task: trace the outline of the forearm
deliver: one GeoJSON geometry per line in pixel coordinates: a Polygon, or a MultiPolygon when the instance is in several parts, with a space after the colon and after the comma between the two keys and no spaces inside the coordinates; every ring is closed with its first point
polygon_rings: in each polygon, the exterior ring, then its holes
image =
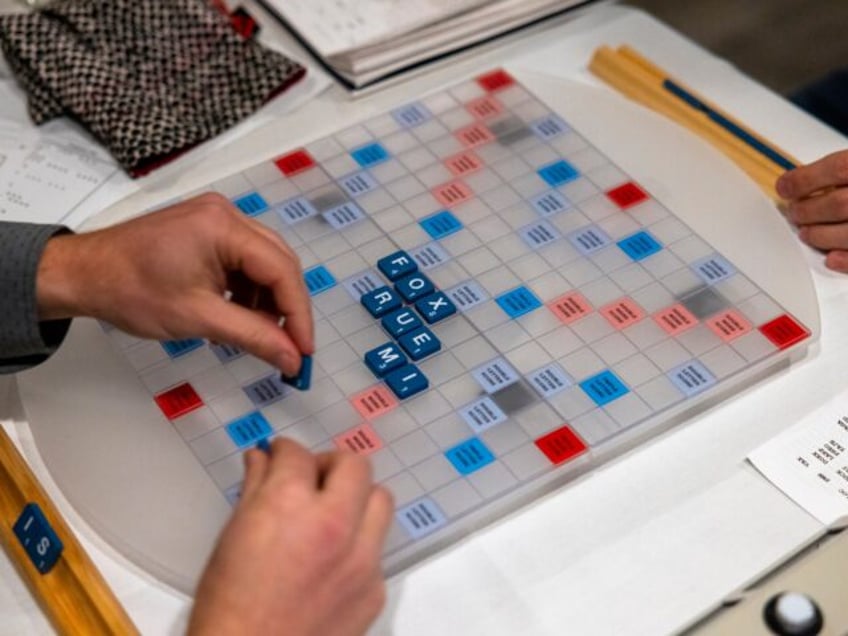
{"type": "Polygon", "coordinates": [[[69,325],[69,320],[43,320],[40,314],[36,286],[40,262],[48,240],[65,229],[60,226],[4,223],[0,225],[0,297],[2,304],[0,315],[0,373],[16,372],[37,364],[51,355],[62,341],[69,325]]]}

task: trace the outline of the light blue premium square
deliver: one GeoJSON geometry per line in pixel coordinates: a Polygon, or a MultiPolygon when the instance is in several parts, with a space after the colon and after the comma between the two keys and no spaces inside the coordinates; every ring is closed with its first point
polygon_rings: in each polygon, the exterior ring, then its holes
{"type": "Polygon", "coordinates": [[[505,293],[495,299],[498,305],[510,318],[514,319],[531,312],[543,306],[541,302],[527,287],[520,286],[505,293]]]}
{"type": "Polygon", "coordinates": [[[354,160],[363,168],[367,168],[383,162],[389,159],[390,155],[380,143],[375,142],[356,148],[350,153],[354,160]]]}
{"type": "Polygon", "coordinates": [[[530,383],[543,398],[549,398],[572,386],[573,382],[559,364],[552,363],[531,373],[528,377],[530,383]]]}
{"type": "Polygon", "coordinates": [[[557,116],[553,115],[549,115],[530,124],[531,129],[544,141],[548,141],[557,137],[567,132],[569,128],[565,122],[557,116]]]}
{"type": "Polygon", "coordinates": [[[706,284],[714,284],[728,278],[736,273],[736,269],[723,257],[717,254],[715,254],[694,262],[691,267],[695,273],[703,279],[706,284]]]}
{"type": "Polygon", "coordinates": [[[635,261],[639,261],[660,251],[663,249],[662,244],[646,231],[641,231],[619,240],[617,244],[622,251],[635,261]]]}
{"type": "Polygon", "coordinates": [[[379,269],[390,281],[394,282],[418,270],[418,265],[407,252],[400,250],[378,260],[377,265],[379,269]]]}
{"type": "Polygon", "coordinates": [[[570,202],[559,192],[555,190],[550,190],[534,197],[530,200],[531,204],[540,215],[544,217],[550,216],[566,210],[571,207],[570,202]]]}
{"type": "Polygon", "coordinates": [[[268,210],[269,208],[268,204],[262,196],[257,192],[253,192],[237,198],[234,202],[234,205],[240,209],[245,214],[252,217],[260,214],[268,210]]]}
{"type": "Polygon", "coordinates": [[[411,128],[422,124],[431,119],[432,115],[424,105],[419,103],[411,103],[395,110],[392,113],[393,117],[399,124],[405,128],[411,128]]]}
{"type": "Polygon", "coordinates": [[[273,373],[241,388],[256,408],[262,408],[280,400],[287,396],[291,390],[282,380],[279,373],[273,373]]]}
{"type": "Polygon", "coordinates": [[[609,236],[602,230],[595,226],[587,226],[568,235],[568,239],[581,254],[588,255],[606,247],[612,242],[609,236]]]}
{"type": "Polygon", "coordinates": [[[546,221],[539,221],[520,228],[518,232],[531,249],[539,249],[562,238],[558,230],[546,221]]]}
{"type": "Polygon", "coordinates": [[[449,210],[443,210],[423,219],[419,222],[422,228],[434,239],[438,240],[456,232],[463,228],[462,224],[449,210]]]}
{"type": "Polygon", "coordinates": [[[303,197],[298,197],[286,201],[276,207],[277,213],[287,224],[291,225],[317,214],[317,211],[309,200],[303,197]]]}
{"type": "Polygon", "coordinates": [[[489,297],[487,292],[475,281],[469,280],[447,290],[447,293],[460,310],[466,311],[486,301],[489,297]]]}
{"type": "Polygon", "coordinates": [[[378,318],[402,306],[402,300],[395,291],[386,286],[383,286],[363,294],[360,299],[361,303],[374,318],[378,318]]]}
{"type": "Polygon", "coordinates": [[[323,213],[324,219],[335,229],[340,230],[356,222],[365,218],[365,214],[357,204],[350,201],[344,203],[328,210],[323,213]]]}
{"type": "Polygon", "coordinates": [[[350,197],[357,197],[367,193],[378,187],[376,180],[365,170],[344,177],[341,181],[341,185],[350,197]]]}
{"type": "Polygon", "coordinates": [[[261,413],[256,411],[231,422],[226,427],[226,431],[236,446],[240,448],[246,448],[254,445],[262,439],[266,438],[272,433],[272,429],[269,423],[261,413]]]}
{"type": "Polygon", "coordinates": [[[226,363],[244,356],[246,352],[244,350],[237,346],[224,343],[210,343],[210,348],[221,363],[226,363]]]}
{"type": "Polygon", "coordinates": [[[449,449],[445,452],[445,456],[459,473],[464,476],[471,474],[483,467],[491,463],[495,460],[494,455],[479,438],[473,437],[449,449]]]}
{"type": "Polygon", "coordinates": [[[318,265],[305,271],[303,275],[308,291],[312,297],[335,286],[337,282],[335,278],[324,265],[318,265]]]}
{"type": "Polygon", "coordinates": [[[671,381],[682,393],[688,397],[693,396],[713,386],[717,381],[715,377],[703,364],[695,359],[668,372],[668,376],[671,381]]]}
{"type": "Polygon", "coordinates": [[[459,410],[459,414],[474,433],[478,434],[490,428],[507,420],[507,416],[493,400],[489,397],[485,396],[474,401],[464,406],[459,410]]]}
{"type": "Polygon", "coordinates": [[[445,515],[431,499],[424,498],[397,510],[396,518],[412,539],[419,539],[443,527],[447,522],[445,515]]]}
{"type": "Polygon", "coordinates": [[[584,392],[599,406],[603,406],[629,393],[629,389],[612,371],[606,370],[583,381],[579,385],[584,392]]]}
{"type": "Polygon", "coordinates": [[[572,181],[579,177],[579,172],[570,164],[563,160],[559,160],[541,167],[537,172],[542,179],[551,187],[557,187],[563,185],[572,181]]]}

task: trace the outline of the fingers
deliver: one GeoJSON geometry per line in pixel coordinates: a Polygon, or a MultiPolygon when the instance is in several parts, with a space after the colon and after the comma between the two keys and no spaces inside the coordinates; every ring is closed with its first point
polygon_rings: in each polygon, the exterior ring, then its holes
{"type": "Polygon", "coordinates": [[[243,230],[247,235],[232,238],[228,243],[231,253],[227,256],[232,268],[242,271],[250,280],[259,285],[270,289],[280,314],[285,317],[284,329],[301,353],[310,354],[314,352],[314,338],[311,305],[308,292],[296,257],[280,248],[276,242],[244,225],[243,230]]]}
{"type": "Polygon", "coordinates": [[[839,151],[807,165],[796,168],[786,173],[779,178],[776,184],[776,188],[779,194],[786,199],[798,199],[806,197],[827,188],[848,185],[848,151],[839,151]]]}
{"type": "Polygon", "coordinates": [[[394,510],[394,501],[389,491],[380,486],[374,486],[371,491],[363,518],[360,536],[370,544],[372,548],[379,554],[381,551],[390,527],[394,510]]]}
{"type": "Polygon", "coordinates": [[[810,225],[802,226],[799,230],[799,238],[805,243],[815,248],[822,250],[835,250],[844,249],[848,244],[848,224],[844,223],[836,223],[838,224],[815,225],[810,225]]]}
{"type": "Polygon", "coordinates": [[[832,250],[826,255],[825,262],[826,267],[832,270],[843,273],[848,273],[848,251],[838,249],[840,250],[832,250]]]}
{"type": "Polygon", "coordinates": [[[213,341],[230,343],[238,346],[278,368],[287,376],[293,376],[298,373],[301,363],[301,351],[286,331],[282,330],[274,318],[263,312],[253,311],[210,293],[204,296],[202,301],[195,304],[193,310],[202,318],[204,335],[213,341]]]}
{"type": "Polygon", "coordinates": [[[797,225],[803,225],[827,223],[836,223],[848,221],[848,188],[837,188],[816,196],[790,202],[787,209],[790,220],[797,225]]]}
{"type": "Polygon", "coordinates": [[[264,481],[268,472],[269,464],[269,458],[266,453],[257,449],[250,449],[244,453],[245,475],[241,491],[240,502],[250,498],[253,494],[264,481]]]}
{"type": "Polygon", "coordinates": [[[277,437],[271,442],[267,481],[275,491],[283,489],[302,489],[310,495],[316,491],[319,477],[318,463],[314,455],[295,441],[281,437],[277,437]]]}
{"type": "Polygon", "coordinates": [[[349,520],[352,529],[358,528],[365,513],[366,506],[372,490],[372,476],[370,462],[350,452],[335,452],[322,454],[318,457],[319,473],[323,476],[322,485],[322,496],[336,510],[340,510],[342,515],[349,520]]]}

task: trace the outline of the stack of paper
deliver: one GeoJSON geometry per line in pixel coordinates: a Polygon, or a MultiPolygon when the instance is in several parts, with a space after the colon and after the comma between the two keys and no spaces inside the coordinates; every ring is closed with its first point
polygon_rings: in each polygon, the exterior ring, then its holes
{"type": "Polygon", "coordinates": [[[480,42],[574,7],[587,4],[587,0],[262,0],[265,5],[288,25],[329,67],[355,87],[360,87],[398,71],[480,42]]]}

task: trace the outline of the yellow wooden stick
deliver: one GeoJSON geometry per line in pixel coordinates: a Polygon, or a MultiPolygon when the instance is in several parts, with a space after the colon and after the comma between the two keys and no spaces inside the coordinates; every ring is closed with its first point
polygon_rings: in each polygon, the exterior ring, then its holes
{"type": "Polygon", "coordinates": [[[600,47],[594,54],[589,66],[593,73],[627,96],[668,117],[703,138],[725,154],[753,179],[772,200],[779,203],[780,199],[774,188],[774,182],[782,172],[777,166],[766,161],[736,137],[678,100],[664,89],[657,77],[636,63],[620,55],[609,47],[600,47]]]}
{"type": "Polygon", "coordinates": [[[75,635],[98,635],[102,634],[131,635],[139,633],[101,575],[4,430],[0,428],[0,542],[52,624],[60,634],[75,635]],[[29,502],[37,504],[64,545],[61,555],[49,573],[40,574],[11,528],[29,502]]]}

